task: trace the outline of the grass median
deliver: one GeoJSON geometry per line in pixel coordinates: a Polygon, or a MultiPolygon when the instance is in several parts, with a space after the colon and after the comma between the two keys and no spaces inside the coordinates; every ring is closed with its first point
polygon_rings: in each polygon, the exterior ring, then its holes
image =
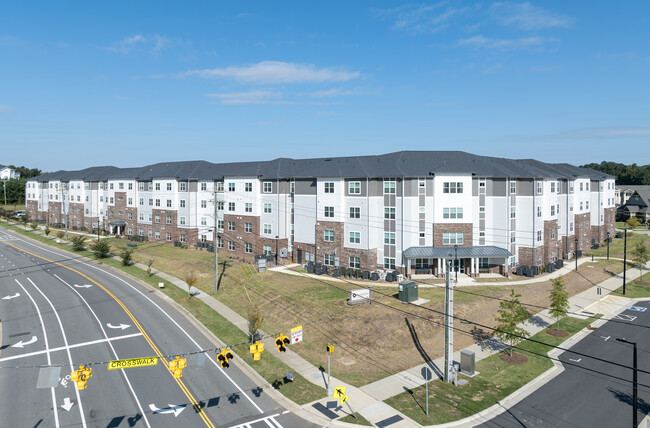
{"type": "Polygon", "coordinates": [[[476,363],[476,370],[480,373],[472,378],[466,378],[461,375],[458,379],[467,379],[468,383],[459,387],[437,380],[429,383],[429,415],[426,415],[426,405],[425,386],[421,386],[385,400],[387,404],[403,413],[422,425],[440,424],[457,420],[473,415],[489,407],[512,393],[553,366],[552,360],[544,356],[554,347],[559,345],[570,337],[590,324],[594,319],[583,320],[567,317],[560,321],[560,327],[568,332],[570,336],[560,338],[547,334],[544,329],[531,338],[551,346],[527,341],[520,343],[515,351],[529,357],[525,364],[511,364],[503,361],[496,355],[476,363]]]}

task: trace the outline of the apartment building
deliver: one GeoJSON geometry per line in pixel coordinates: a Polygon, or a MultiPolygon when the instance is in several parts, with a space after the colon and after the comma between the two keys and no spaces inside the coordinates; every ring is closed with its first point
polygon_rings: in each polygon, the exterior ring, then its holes
{"type": "Polygon", "coordinates": [[[445,260],[453,260],[461,272],[476,276],[486,271],[506,274],[519,265],[538,266],[572,255],[575,249],[586,249],[614,232],[615,202],[615,180],[611,175],[570,165],[486,157],[455,151],[403,151],[384,155],[294,160],[283,158],[270,161],[216,164],[203,161],[161,163],[140,168],[93,167],[78,171],[57,171],[26,181],[26,211],[32,220],[53,224],[68,222],[69,228],[103,229],[109,233],[190,246],[213,246],[215,226],[219,250],[247,260],[262,254],[278,254],[278,262],[320,262],[330,266],[343,266],[370,270],[395,269],[406,273],[427,272],[439,275],[445,273],[445,260]]]}

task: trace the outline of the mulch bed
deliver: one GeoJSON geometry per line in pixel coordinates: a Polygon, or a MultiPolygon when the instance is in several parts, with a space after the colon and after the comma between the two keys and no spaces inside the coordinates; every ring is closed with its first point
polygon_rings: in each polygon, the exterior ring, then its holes
{"type": "Polygon", "coordinates": [[[565,337],[569,335],[570,334],[566,331],[561,329],[552,328],[550,328],[546,330],[546,333],[552,336],[559,337],[565,337]]]}
{"type": "Polygon", "coordinates": [[[646,286],[650,285],[650,282],[644,281],[635,281],[635,284],[638,285],[642,285],[646,286]]]}
{"type": "Polygon", "coordinates": [[[513,353],[511,357],[508,351],[503,352],[498,355],[500,359],[507,363],[519,365],[527,363],[528,359],[526,356],[518,353],[513,353]]]}

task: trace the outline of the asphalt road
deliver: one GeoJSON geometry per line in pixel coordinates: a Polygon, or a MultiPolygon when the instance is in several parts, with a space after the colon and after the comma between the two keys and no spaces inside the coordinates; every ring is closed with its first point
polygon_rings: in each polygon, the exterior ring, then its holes
{"type": "Polygon", "coordinates": [[[211,349],[216,346],[160,295],[134,281],[97,264],[88,263],[71,253],[59,252],[24,239],[0,229],[0,317],[2,321],[2,342],[0,360],[0,427],[200,427],[204,426],[291,427],[314,426],[285,409],[237,368],[237,358],[233,359],[229,368],[221,369],[214,352],[189,355],[181,379],[174,378],[166,363],[176,355],[211,349]],[[159,363],[154,366],[108,370],[107,362],[112,360],[159,356],[159,363]],[[93,371],[86,390],[77,390],[69,374],[81,364],[89,364],[93,371]]]}
{"type": "MultiPolygon", "coordinates": [[[[497,417],[480,426],[484,427],[631,427],[633,419],[632,410],[632,370],[570,352],[564,352],[559,357],[566,370],[516,405],[497,417]]],[[[637,343],[638,369],[650,372],[650,302],[639,302],[633,306],[647,309],[643,312],[627,309],[615,318],[615,322],[609,321],[573,346],[570,350],[633,367],[633,346],[616,341],[616,337],[637,343]]],[[[650,374],[638,373],[638,423],[650,412],[650,374]]]]}

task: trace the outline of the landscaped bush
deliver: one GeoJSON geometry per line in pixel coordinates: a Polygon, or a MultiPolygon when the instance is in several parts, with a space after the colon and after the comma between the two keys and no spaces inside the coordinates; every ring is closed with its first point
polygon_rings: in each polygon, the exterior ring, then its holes
{"type": "Polygon", "coordinates": [[[91,246],[91,250],[92,250],[95,257],[99,259],[107,257],[110,251],[110,244],[104,240],[99,240],[101,241],[97,241],[91,246]]]}
{"type": "Polygon", "coordinates": [[[127,266],[131,265],[132,261],[132,256],[133,250],[128,249],[124,249],[121,253],[122,261],[123,266],[127,266]]]}
{"type": "Polygon", "coordinates": [[[58,231],[57,233],[57,237],[60,239],[64,239],[63,238],[65,235],[66,234],[62,231],[58,231]]]}
{"type": "MultiPolygon", "coordinates": [[[[79,235],[75,235],[71,240],[72,244],[72,247],[74,251],[81,251],[85,249],[84,244],[84,243],[86,239],[84,236],[79,235]]],[[[58,232],[61,233],[63,232],[58,232]]]]}

